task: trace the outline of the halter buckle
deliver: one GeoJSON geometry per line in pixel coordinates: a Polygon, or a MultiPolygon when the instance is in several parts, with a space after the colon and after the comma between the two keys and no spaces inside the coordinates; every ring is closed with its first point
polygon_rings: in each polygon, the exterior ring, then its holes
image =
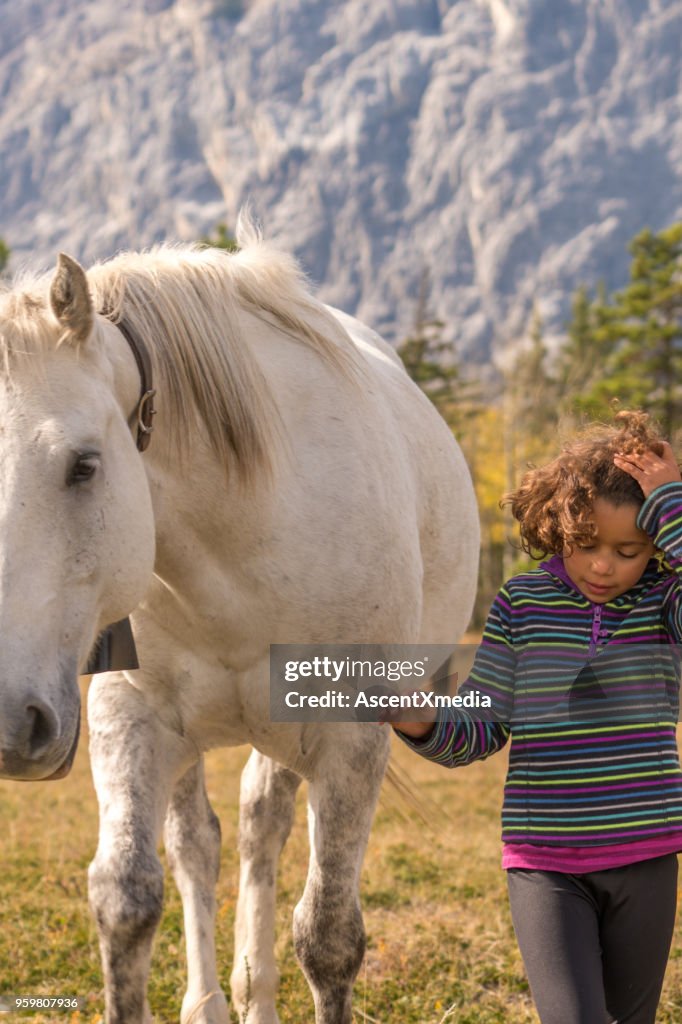
{"type": "Polygon", "coordinates": [[[137,411],[137,447],[141,452],[145,451],[149,444],[154,427],[153,422],[153,418],[156,414],[153,403],[154,398],[156,394],[156,389],[152,388],[145,391],[142,395],[138,404],[137,411]]]}

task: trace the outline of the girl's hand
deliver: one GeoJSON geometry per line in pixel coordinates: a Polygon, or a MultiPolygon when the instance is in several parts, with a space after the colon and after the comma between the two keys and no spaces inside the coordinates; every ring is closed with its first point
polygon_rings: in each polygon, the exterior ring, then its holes
{"type": "Polygon", "coordinates": [[[658,487],[664,484],[674,482],[680,482],[682,478],[679,468],[671,447],[668,442],[664,442],[662,455],[658,456],[650,450],[641,454],[629,453],[625,455],[614,455],[614,464],[619,468],[630,474],[640,485],[646,498],[658,487]]]}
{"type": "MultiPolygon", "coordinates": [[[[416,689],[402,692],[400,696],[409,696],[415,708],[415,718],[408,721],[403,720],[406,713],[405,708],[394,708],[388,707],[383,709],[379,721],[380,725],[389,724],[395,730],[400,732],[412,739],[417,740],[423,739],[431,733],[435,725],[436,715],[430,705],[426,708],[420,708],[420,698],[423,691],[416,689]]],[[[449,677],[453,685],[457,683],[459,673],[455,672],[449,677]]]]}
{"type": "Polygon", "coordinates": [[[390,710],[380,718],[380,724],[389,723],[393,729],[402,733],[410,738],[415,740],[424,739],[433,729],[435,724],[432,716],[430,721],[404,721],[399,718],[392,720],[390,710]]]}

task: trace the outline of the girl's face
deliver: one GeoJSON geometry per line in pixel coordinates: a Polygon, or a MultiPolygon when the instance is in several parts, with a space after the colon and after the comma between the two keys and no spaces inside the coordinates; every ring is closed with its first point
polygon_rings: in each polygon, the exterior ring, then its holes
{"type": "Polygon", "coordinates": [[[634,505],[629,504],[617,506],[605,498],[597,498],[594,503],[593,518],[597,531],[594,539],[588,546],[576,547],[564,553],[564,564],[571,580],[590,601],[597,603],[605,603],[624,593],[638,582],[655,550],[654,546],[647,534],[635,525],[639,509],[634,505]]]}

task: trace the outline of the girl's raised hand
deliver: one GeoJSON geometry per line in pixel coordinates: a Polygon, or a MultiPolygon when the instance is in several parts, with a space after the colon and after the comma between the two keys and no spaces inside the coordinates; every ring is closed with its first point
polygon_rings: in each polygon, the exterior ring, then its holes
{"type": "Polygon", "coordinates": [[[649,450],[640,454],[614,455],[614,464],[619,468],[630,474],[640,485],[645,497],[658,487],[670,482],[680,482],[682,478],[680,470],[669,442],[663,442],[663,454],[659,456],[649,450]]]}

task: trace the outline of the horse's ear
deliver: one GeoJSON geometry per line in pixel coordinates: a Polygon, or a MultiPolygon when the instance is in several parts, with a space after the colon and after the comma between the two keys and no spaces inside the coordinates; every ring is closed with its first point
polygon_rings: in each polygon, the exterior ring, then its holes
{"type": "Polygon", "coordinates": [[[87,339],[92,329],[94,320],[93,307],[85,272],[78,262],[64,253],[59,253],[56,271],[50,289],[50,304],[56,318],[74,342],[81,343],[87,339]]]}

